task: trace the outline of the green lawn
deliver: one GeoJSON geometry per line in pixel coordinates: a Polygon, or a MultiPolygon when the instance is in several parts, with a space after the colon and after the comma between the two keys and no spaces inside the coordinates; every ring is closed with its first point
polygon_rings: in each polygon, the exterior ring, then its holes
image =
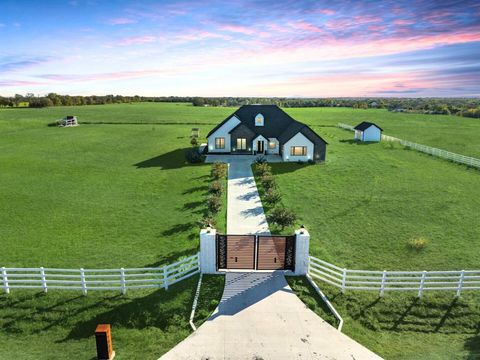
{"type": "MultiPolygon", "coordinates": [[[[198,275],[170,287],[168,291],[135,290],[123,295],[113,292],[91,292],[85,297],[80,292],[60,291],[52,291],[46,294],[29,291],[16,290],[10,296],[0,294],[0,359],[44,360],[51,359],[81,359],[90,360],[96,357],[94,332],[97,324],[108,323],[112,325],[112,340],[117,359],[156,359],[169,350],[192,332],[189,322],[190,312],[196,289],[198,275]]],[[[209,275],[204,277],[195,320],[197,326],[204,322],[216,307],[223,291],[224,276],[209,275]]]]}
{"type": "Polygon", "coordinates": [[[480,206],[480,172],[452,163],[387,143],[363,145],[349,141],[349,133],[336,128],[324,128],[322,133],[329,143],[326,164],[302,165],[294,163],[272,164],[273,170],[283,197],[282,202],[297,214],[299,224],[305,224],[311,235],[311,254],[341,266],[360,269],[423,270],[475,269],[480,267],[478,256],[480,245],[476,239],[480,238],[480,224],[478,217],[480,206]],[[412,251],[407,245],[408,240],[425,236],[429,241],[423,252],[412,251]]]}
{"type": "MultiPolygon", "coordinates": [[[[204,210],[210,170],[210,165],[189,165],[185,163],[184,151],[189,145],[190,127],[182,125],[85,125],[74,128],[52,128],[41,125],[30,126],[17,122],[15,131],[11,131],[2,141],[0,156],[2,167],[0,174],[0,236],[2,240],[0,263],[5,266],[18,267],[44,266],[53,267],[133,267],[165,264],[185,255],[193,254],[198,248],[198,222],[204,210]]],[[[6,121],[0,121],[1,128],[6,121]]]]}

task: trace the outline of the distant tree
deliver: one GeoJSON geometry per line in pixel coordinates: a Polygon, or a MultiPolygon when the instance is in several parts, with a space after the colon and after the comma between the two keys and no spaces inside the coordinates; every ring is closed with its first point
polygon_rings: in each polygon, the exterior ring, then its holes
{"type": "Polygon", "coordinates": [[[205,104],[205,100],[203,98],[199,97],[195,98],[194,98],[192,102],[193,106],[204,106],[205,104]]]}

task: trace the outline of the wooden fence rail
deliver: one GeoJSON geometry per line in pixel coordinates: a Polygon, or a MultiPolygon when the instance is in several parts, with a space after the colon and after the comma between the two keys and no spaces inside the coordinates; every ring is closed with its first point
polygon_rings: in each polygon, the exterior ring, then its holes
{"type": "Polygon", "coordinates": [[[380,296],[383,296],[386,291],[416,291],[420,298],[425,291],[454,291],[456,296],[460,296],[461,292],[469,290],[480,290],[480,270],[440,271],[381,271],[351,270],[339,267],[314,257],[309,256],[309,275],[341,289],[343,292],[347,290],[355,290],[378,291],[380,296]]]}
{"type": "Polygon", "coordinates": [[[199,253],[169,265],[161,267],[106,269],[82,269],[32,268],[10,268],[2,267],[0,275],[0,286],[7,294],[12,289],[41,289],[46,293],[50,289],[75,290],[81,291],[86,295],[89,290],[117,290],[125,294],[128,289],[165,288],[200,272],[199,259],[199,253]]]}
{"type": "MultiPolygon", "coordinates": [[[[382,134],[382,140],[387,141],[400,143],[402,146],[437,157],[449,160],[454,162],[473,167],[480,169],[480,159],[458,154],[441,149],[436,148],[416,143],[401,139],[391,136],[382,134]]],[[[337,127],[345,129],[350,131],[354,131],[354,127],[347,124],[342,123],[338,123],[337,127]]]]}

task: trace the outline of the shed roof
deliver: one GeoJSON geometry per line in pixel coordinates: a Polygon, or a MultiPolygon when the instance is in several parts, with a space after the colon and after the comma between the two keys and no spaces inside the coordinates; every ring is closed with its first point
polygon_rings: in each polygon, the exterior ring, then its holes
{"type": "Polygon", "coordinates": [[[377,125],[373,123],[369,122],[363,122],[354,127],[355,130],[364,131],[370,127],[373,126],[377,127],[380,131],[382,131],[384,130],[377,125]]]}

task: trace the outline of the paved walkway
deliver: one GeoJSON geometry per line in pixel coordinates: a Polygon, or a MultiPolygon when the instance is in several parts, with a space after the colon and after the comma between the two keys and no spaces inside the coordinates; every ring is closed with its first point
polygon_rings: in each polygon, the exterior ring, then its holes
{"type": "Polygon", "coordinates": [[[236,235],[245,234],[270,234],[266,218],[251,168],[251,159],[234,158],[229,162],[228,181],[227,212],[227,233],[236,235]]]}
{"type": "Polygon", "coordinates": [[[212,316],[190,336],[161,358],[165,360],[175,359],[216,360],[220,359],[239,360],[261,359],[265,360],[318,359],[357,360],[381,358],[334,328],[305,306],[290,288],[282,272],[266,273],[251,273],[227,273],[224,294],[218,307],[212,316]]]}

